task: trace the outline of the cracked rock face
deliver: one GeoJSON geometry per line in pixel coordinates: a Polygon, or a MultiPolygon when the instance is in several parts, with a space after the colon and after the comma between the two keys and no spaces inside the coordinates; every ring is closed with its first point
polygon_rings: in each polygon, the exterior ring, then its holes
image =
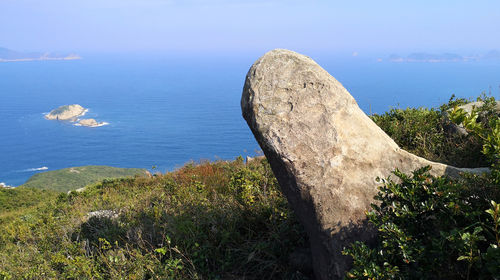
{"type": "Polygon", "coordinates": [[[366,225],[365,211],[369,210],[378,186],[377,177],[385,178],[396,168],[407,173],[426,165],[432,165],[431,173],[436,176],[446,174],[454,176],[465,170],[426,160],[404,151],[369,118],[358,106],[355,100],[343,86],[310,58],[291,51],[278,49],[267,53],[253,64],[247,75],[241,101],[242,113],[268,160],[286,197],[306,230],[310,239],[315,274],[318,279],[342,279],[346,270],[351,266],[351,260],[341,254],[342,249],[355,240],[370,241],[375,235],[366,225]]]}

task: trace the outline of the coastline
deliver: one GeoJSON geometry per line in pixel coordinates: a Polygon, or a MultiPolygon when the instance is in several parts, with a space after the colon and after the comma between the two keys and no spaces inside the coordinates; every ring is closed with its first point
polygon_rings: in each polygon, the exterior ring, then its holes
{"type": "Polygon", "coordinates": [[[16,187],[8,185],[6,183],[2,182],[0,182],[0,189],[12,189],[16,187]]]}

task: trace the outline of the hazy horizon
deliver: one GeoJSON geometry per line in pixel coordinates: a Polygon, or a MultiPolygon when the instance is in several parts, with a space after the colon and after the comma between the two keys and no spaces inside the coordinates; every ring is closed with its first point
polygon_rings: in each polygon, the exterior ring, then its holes
{"type": "Polygon", "coordinates": [[[0,0],[0,46],[19,51],[61,51],[83,53],[246,53],[258,54],[276,48],[285,48],[305,53],[346,55],[357,53],[361,56],[381,56],[393,53],[404,55],[415,52],[440,53],[450,52],[463,55],[478,54],[500,48],[500,1],[453,1],[406,3],[395,1],[334,3],[327,1],[312,1],[308,2],[276,0],[267,1],[193,0],[150,0],[68,1],[58,0],[39,2],[32,0],[0,0]]]}

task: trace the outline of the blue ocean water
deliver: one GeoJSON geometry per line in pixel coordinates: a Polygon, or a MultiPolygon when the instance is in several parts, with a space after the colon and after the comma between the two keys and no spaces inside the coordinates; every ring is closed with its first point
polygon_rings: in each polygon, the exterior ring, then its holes
{"type": "MultiPolygon", "coordinates": [[[[151,56],[87,55],[83,60],[0,63],[0,181],[10,185],[20,185],[44,166],[49,170],[85,165],[107,165],[121,167],[156,168],[162,172],[176,168],[191,160],[210,159],[233,159],[239,155],[253,155],[259,148],[240,113],[240,98],[246,72],[257,56],[187,56],[151,56]],[[70,123],[44,120],[43,114],[61,105],[76,103],[90,109],[86,116],[110,123],[99,128],[77,127],[70,123]]],[[[500,62],[412,63],[377,62],[373,59],[320,57],[314,58],[349,90],[365,112],[384,112],[392,106],[436,106],[448,100],[452,93],[462,97],[473,97],[484,91],[491,91],[498,98],[500,79],[500,62]]]]}

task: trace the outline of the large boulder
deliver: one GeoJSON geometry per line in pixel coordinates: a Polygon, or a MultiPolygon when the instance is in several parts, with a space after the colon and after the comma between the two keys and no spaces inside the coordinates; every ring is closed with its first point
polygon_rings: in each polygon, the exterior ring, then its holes
{"type": "Polygon", "coordinates": [[[309,236],[316,279],[342,279],[352,260],[340,254],[343,248],[355,240],[370,241],[376,234],[367,226],[365,212],[369,210],[378,186],[377,177],[388,177],[395,168],[408,173],[422,166],[431,165],[433,175],[447,174],[454,176],[465,170],[429,161],[404,151],[359,108],[355,100],[343,86],[310,58],[288,50],[277,49],[267,53],[253,64],[247,75],[241,101],[243,115],[259,144],[263,150],[284,193],[309,236]]]}

